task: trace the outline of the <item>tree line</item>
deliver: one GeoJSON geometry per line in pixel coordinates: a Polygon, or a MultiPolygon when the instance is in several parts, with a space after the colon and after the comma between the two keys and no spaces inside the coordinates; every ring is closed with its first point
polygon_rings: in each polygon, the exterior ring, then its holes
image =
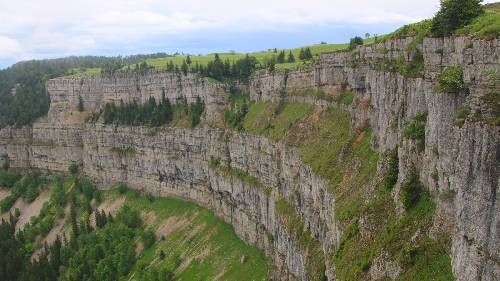
{"type": "MultiPolygon", "coordinates": [[[[124,103],[122,99],[118,105],[112,102],[106,104],[102,113],[103,122],[106,124],[113,124],[133,126],[141,125],[155,127],[164,125],[169,123],[175,118],[188,118],[191,128],[199,124],[205,108],[204,102],[198,96],[193,104],[188,104],[187,99],[183,96],[178,97],[175,104],[172,105],[163,92],[159,103],[154,97],[150,97],[146,103],[142,104],[138,104],[136,100],[124,103]]],[[[101,117],[100,116],[92,116],[93,119],[87,121],[94,122],[101,117]]]]}

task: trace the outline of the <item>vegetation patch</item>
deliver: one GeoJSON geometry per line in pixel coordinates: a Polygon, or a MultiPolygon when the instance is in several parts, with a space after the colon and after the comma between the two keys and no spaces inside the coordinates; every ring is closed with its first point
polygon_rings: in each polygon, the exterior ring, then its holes
{"type": "Polygon", "coordinates": [[[136,152],[135,148],[131,147],[113,147],[109,150],[113,153],[115,153],[122,157],[131,157],[135,155],[136,153],[136,152]]]}
{"type": "Polygon", "coordinates": [[[164,125],[176,125],[182,127],[194,127],[200,123],[202,115],[205,109],[204,103],[198,96],[193,104],[188,104],[186,98],[182,96],[176,99],[176,103],[172,105],[163,92],[161,100],[157,103],[155,97],[150,97],[146,103],[142,104],[138,104],[136,100],[126,103],[122,101],[117,105],[113,102],[107,103],[102,111],[94,112],[86,118],[86,122],[96,122],[102,117],[105,124],[111,124],[133,126],[143,126],[158,127],[164,125]]]}
{"type": "Polygon", "coordinates": [[[7,255],[0,255],[0,265],[5,269],[2,273],[6,280],[105,280],[134,280],[143,281],[166,280],[193,280],[221,278],[225,280],[267,280],[268,268],[264,254],[255,248],[249,247],[236,236],[232,227],[219,220],[211,211],[188,202],[170,198],[157,198],[153,201],[129,189],[122,193],[115,189],[100,192],[89,180],[72,176],[65,178],[57,177],[47,182],[52,191],[50,199],[44,206],[37,217],[33,217],[25,227],[17,233],[13,231],[19,215],[12,214],[9,221],[1,221],[0,228],[2,237],[0,245],[7,255]],[[62,234],[57,234],[54,240],[45,240],[55,223],[65,217],[64,207],[69,205],[70,209],[62,234]],[[112,202],[120,199],[125,201],[123,207],[113,214],[104,211],[105,206],[101,202],[112,202]],[[173,226],[168,235],[162,235],[159,227],[167,221],[175,222],[176,218],[183,221],[183,226],[173,226]],[[142,219],[141,211],[155,214],[153,219],[142,219]],[[95,224],[90,222],[91,214],[95,214],[95,224]],[[245,256],[245,262],[240,262],[241,256],[245,256]]]}
{"type": "Polygon", "coordinates": [[[373,67],[374,70],[381,71],[392,72],[396,72],[400,74],[405,77],[416,78],[423,77],[424,71],[424,61],[422,53],[418,49],[414,49],[412,56],[412,59],[408,61],[402,55],[397,58],[383,57],[385,58],[377,60],[373,67]]]}
{"type": "Polygon", "coordinates": [[[237,168],[233,167],[229,167],[224,165],[220,163],[220,160],[211,156],[209,162],[209,166],[214,169],[216,169],[228,175],[234,176],[247,183],[262,190],[268,197],[272,190],[272,189],[264,184],[255,177],[251,175],[247,172],[237,168]]]}
{"type": "Polygon", "coordinates": [[[339,96],[337,100],[340,104],[349,105],[353,102],[354,98],[354,95],[353,90],[349,90],[339,96]]]}
{"type": "Polygon", "coordinates": [[[408,139],[425,141],[425,126],[427,119],[427,113],[423,113],[416,115],[407,125],[403,131],[403,136],[408,139]]]}
{"type": "Polygon", "coordinates": [[[232,87],[230,93],[230,102],[229,106],[224,109],[224,121],[227,126],[240,131],[243,129],[243,122],[244,118],[248,112],[250,101],[249,95],[246,94],[232,87]]]}
{"type": "Polygon", "coordinates": [[[383,185],[386,189],[391,190],[397,182],[399,174],[399,166],[398,147],[396,147],[388,152],[387,159],[388,157],[387,166],[387,172],[385,176],[383,181],[383,185]]]}
{"type": "MultiPolygon", "coordinates": [[[[399,218],[390,192],[399,177],[397,148],[387,154],[388,168],[384,177],[380,181],[376,179],[379,155],[371,150],[370,144],[372,132],[370,128],[351,129],[349,114],[336,106],[322,111],[318,107],[314,107],[287,130],[273,136],[276,139],[298,148],[302,160],[310,166],[316,174],[329,181],[330,189],[336,196],[336,217],[343,232],[341,243],[331,257],[336,269],[336,277],[340,280],[358,280],[366,278],[372,262],[382,251],[388,253],[390,259],[400,264],[403,270],[401,280],[415,280],[420,273],[429,280],[453,280],[449,255],[450,243],[444,236],[435,240],[431,239],[425,234],[432,224],[432,218],[435,207],[432,199],[422,185],[417,197],[409,187],[408,199],[414,204],[399,218]],[[411,239],[417,232],[424,233],[417,237],[414,244],[411,239]],[[375,192],[371,191],[370,186],[378,182],[375,192]],[[368,189],[371,196],[367,197],[368,189]]],[[[270,137],[268,129],[279,115],[273,115],[274,109],[279,106],[275,103],[256,103],[251,105],[244,122],[246,131],[270,137]]],[[[287,227],[298,232],[296,237],[308,237],[304,232],[299,220],[293,218],[295,214],[292,205],[283,198],[276,202],[276,211],[287,218],[287,227]]],[[[425,123],[428,115],[422,113],[411,119],[418,124],[425,123]]]]}
{"type": "Polygon", "coordinates": [[[292,206],[288,202],[285,198],[279,198],[276,202],[276,212],[285,222],[286,229],[298,243],[300,247],[306,254],[306,272],[310,280],[326,280],[325,273],[325,258],[319,241],[313,237],[310,231],[304,225],[301,218],[296,213],[292,206]]]}
{"type": "Polygon", "coordinates": [[[329,101],[330,102],[334,100],[333,96],[329,95],[327,95],[323,89],[319,88],[320,89],[315,89],[297,90],[289,91],[286,93],[292,96],[300,96],[311,97],[315,99],[324,100],[329,101]]]}
{"type": "Polygon", "coordinates": [[[470,113],[470,108],[466,106],[462,106],[457,112],[455,116],[455,119],[453,123],[455,126],[459,126],[459,127],[463,126],[466,120],[470,113]]]}
{"type": "Polygon", "coordinates": [[[452,93],[457,94],[461,92],[466,89],[463,78],[463,71],[462,67],[458,66],[448,66],[439,74],[438,79],[439,87],[438,85],[437,91],[441,93],[452,93]]]}

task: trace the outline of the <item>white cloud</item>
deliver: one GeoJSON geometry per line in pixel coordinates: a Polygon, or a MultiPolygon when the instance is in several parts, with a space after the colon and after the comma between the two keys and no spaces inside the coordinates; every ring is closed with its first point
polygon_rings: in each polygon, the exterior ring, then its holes
{"type": "Polygon", "coordinates": [[[0,36],[0,59],[8,59],[13,58],[22,57],[23,53],[23,51],[21,45],[14,39],[4,36],[0,36]]]}
{"type": "Polygon", "coordinates": [[[9,58],[13,59],[38,58],[52,54],[64,55],[71,54],[93,53],[97,50],[114,46],[139,46],[138,42],[156,37],[174,40],[180,34],[200,32],[204,34],[219,34],[227,32],[242,32],[276,30],[282,28],[302,25],[325,26],[347,26],[357,24],[376,24],[391,23],[402,24],[430,17],[434,14],[439,5],[439,0],[404,1],[398,0],[360,0],[356,1],[324,0],[295,1],[289,0],[255,0],[251,1],[221,0],[204,1],[200,0],[92,0],[82,1],[60,0],[0,0],[0,58],[9,58]]]}

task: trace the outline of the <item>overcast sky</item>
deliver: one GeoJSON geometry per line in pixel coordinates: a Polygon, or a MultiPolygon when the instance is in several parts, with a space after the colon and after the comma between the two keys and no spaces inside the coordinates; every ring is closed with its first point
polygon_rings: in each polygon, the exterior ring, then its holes
{"type": "Polygon", "coordinates": [[[0,69],[17,61],[31,59],[61,57],[71,55],[124,55],[140,53],[163,52],[173,53],[177,51],[195,54],[234,50],[244,52],[263,50],[269,48],[288,48],[325,41],[331,43],[344,42],[354,35],[386,33],[401,25],[432,17],[439,7],[439,0],[353,0],[349,1],[329,0],[250,0],[246,1],[228,0],[203,1],[199,0],[60,0],[0,0],[0,69]]]}

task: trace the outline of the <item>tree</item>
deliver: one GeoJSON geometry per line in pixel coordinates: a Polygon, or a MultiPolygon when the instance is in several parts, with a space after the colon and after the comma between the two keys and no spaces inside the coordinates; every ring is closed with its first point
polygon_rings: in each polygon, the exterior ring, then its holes
{"type": "Polygon", "coordinates": [[[370,37],[370,33],[366,32],[368,33],[365,33],[365,39],[369,39],[370,37]]]}
{"type": "Polygon", "coordinates": [[[293,63],[295,62],[295,58],[292,52],[290,51],[289,53],[287,62],[289,63],[293,63]]]}
{"type": "Polygon", "coordinates": [[[187,65],[191,65],[192,61],[189,55],[187,55],[186,61],[187,65]]]}
{"type": "Polygon", "coordinates": [[[348,50],[354,50],[357,46],[362,45],[363,45],[363,39],[361,37],[357,36],[354,37],[350,39],[348,50]]]}
{"type": "Polygon", "coordinates": [[[302,61],[306,61],[312,59],[313,57],[312,53],[309,47],[305,48],[307,49],[301,49],[299,55],[299,57],[302,61]]]}
{"type": "Polygon", "coordinates": [[[477,17],[483,14],[484,11],[481,5],[482,0],[442,0],[440,10],[436,14],[432,21],[431,30],[434,35],[439,36],[447,36],[452,34],[456,30],[472,22],[477,17]]]}
{"type": "Polygon", "coordinates": [[[79,233],[79,227],[77,221],[77,217],[76,210],[74,204],[71,204],[70,209],[70,213],[71,225],[74,237],[78,237],[79,233]]]}
{"type": "Polygon", "coordinates": [[[184,59],[181,66],[181,70],[185,76],[187,75],[188,71],[188,65],[186,61],[184,59]]]}
{"type": "Polygon", "coordinates": [[[282,50],[277,57],[277,63],[284,63],[285,61],[285,54],[284,50],[282,50]]]}
{"type": "Polygon", "coordinates": [[[83,112],[84,111],[84,107],[83,100],[81,96],[79,96],[79,100],[78,107],[79,112],[83,112]]]}
{"type": "Polygon", "coordinates": [[[160,260],[164,260],[166,255],[165,254],[165,253],[162,249],[159,254],[159,256],[160,260]]]}

